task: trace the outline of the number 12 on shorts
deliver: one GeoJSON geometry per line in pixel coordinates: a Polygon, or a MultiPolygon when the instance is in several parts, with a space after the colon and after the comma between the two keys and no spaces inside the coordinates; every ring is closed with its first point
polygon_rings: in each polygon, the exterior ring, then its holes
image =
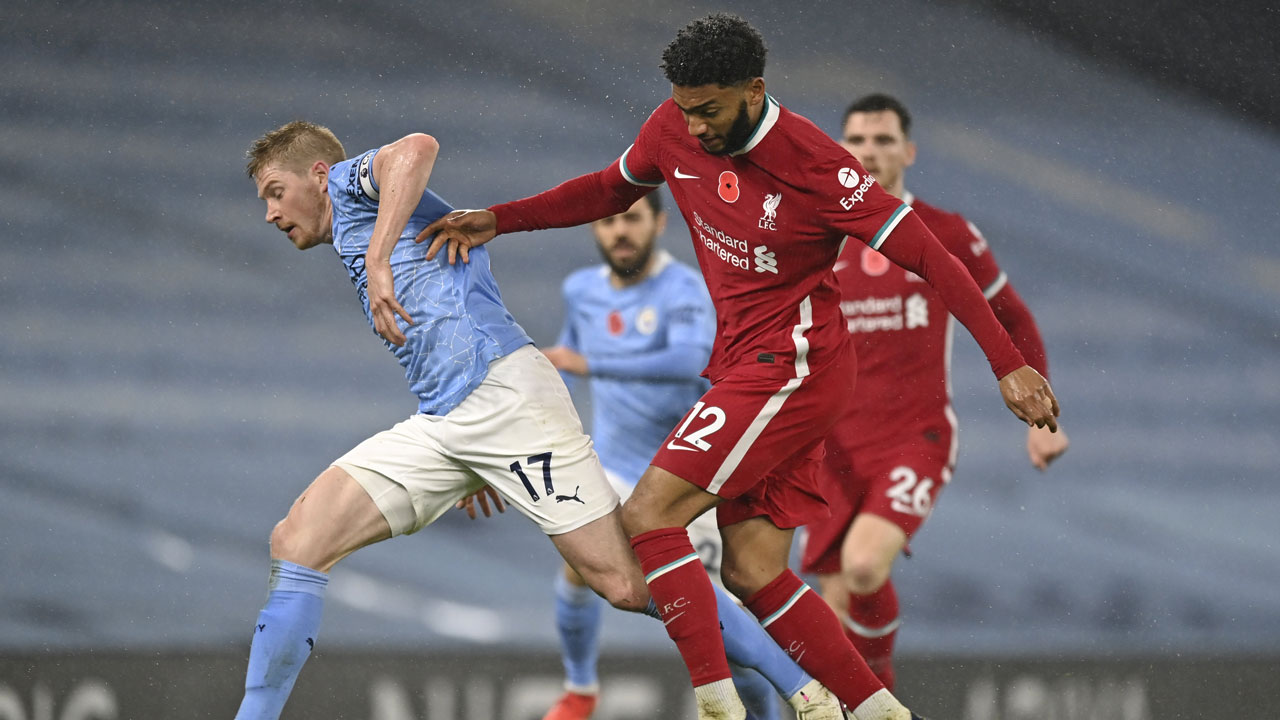
{"type": "MultiPolygon", "coordinates": [[[[551,465],[552,451],[529,456],[526,460],[529,466],[537,464],[542,464],[542,477],[545,495],[550,498],[554,493],[551,471],[551,465]]],[[[520,462],[516,460],[509,467],[519,478],[533,501],[538,501],[540,496],[524,470],[520,462]]]]}

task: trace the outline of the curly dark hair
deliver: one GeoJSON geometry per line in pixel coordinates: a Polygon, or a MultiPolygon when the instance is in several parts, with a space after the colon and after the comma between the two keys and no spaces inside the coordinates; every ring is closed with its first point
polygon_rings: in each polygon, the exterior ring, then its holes
{"type": "Polygon", "coordinates": [[[682,29],[663,52],[661,67],[667,79],[675,86],[690,87],[714,84],[724,87],[737,85],[764,74],[766,50],[761,34],[741,17],[727,13],[716,13],[694,21],[682,29]]]}

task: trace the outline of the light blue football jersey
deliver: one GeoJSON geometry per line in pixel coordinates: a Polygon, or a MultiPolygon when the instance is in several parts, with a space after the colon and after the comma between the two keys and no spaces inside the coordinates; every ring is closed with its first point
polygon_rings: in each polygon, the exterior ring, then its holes
{"type": "Polygon", "coordinates": [[[613,288],[606,265],[574,271],[562,285],[567,314],[559,342],[587,357],[594,414],[591,434],[603,467],[630,484],[636,483],[667,436],[710,385],[699,375],[709,360],[715,332],[715,311],[700,274],[692,268],[673,259],[666,251],[658,251],[651,274],[640,283],[621,289],[613,288]]]}
{"type": "MultiPolygon", "coordinates": [[[[429,243],[415,244],[416,233],[454,208],[428,188],[408,222],[390,257],[397,299],[414,320],[412,327],[396,318],[407,341],[402,348],[383,341],[404,368],[409,387],[419,400],[418,412],[431,415],[446,415],[485,379],[489,363],[532,341],[504,306],[484,246],[471,250],[469,263],[448,264],[446,253],[439,253],[434,261],[424,259],[429,243]]],[[[332,228],[335,248],[354,285],[371,329],[373,324],[367,292],[365,258],[377,216],[379,190],[371,172],[375,149],[331,166],[327,187],[333,209],[332,228]]]]}

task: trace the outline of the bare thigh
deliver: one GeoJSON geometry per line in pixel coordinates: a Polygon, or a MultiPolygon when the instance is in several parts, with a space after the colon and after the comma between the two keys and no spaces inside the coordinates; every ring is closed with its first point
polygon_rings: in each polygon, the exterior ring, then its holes
{"type": "Polygon", "coordinates": [[[359,548],[391,537],[391,530],[382,513],[361,485],[345,471],[337,467],[329,467],[297,498],[286,516],[275,528],[271,537],[271,553],[273,558],[287,561],[326,573],[339,561],[359,548]]]}
{"type": "Polygon", "coordinates": [[[617,509],[608,514],[574,530],[549,537],[566,562],[590,587],[617,608],[641,612],[649,603],[649,594],[638,562],[621,527],[617,509]]]}

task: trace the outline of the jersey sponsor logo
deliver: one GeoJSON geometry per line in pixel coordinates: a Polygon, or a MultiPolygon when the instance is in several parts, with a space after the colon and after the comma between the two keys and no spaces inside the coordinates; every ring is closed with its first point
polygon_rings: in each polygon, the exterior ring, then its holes
{"type": "Polygon", "coordinates": [[[696,175],[682,173],[678,166],[674,170],[674,177],[678,179],[700,179],[700,177],[696,175]]]}
{"type": "Polygon", "coordinates": [[[618,336],[622,335],[626,328],[622,314],[617,310],[611,310],[607,316],[606,320],[608,333],[613,336],[618,336]]]}
{"type": "Polygon", "coordinates": [[[725,171],[720,174],[719,179],[718,193],[721,199],[730,204],[735,203],[739,197],[740,193],[739,182],[737,175],[732,171],[725,171]]]}
{"type": "Polygon", "coordinates": [[[712,447],[712,443],[705,438],[716,432],[724,425],[726,418],[724,410],[716,406],[706,406],[702,400],[695,404],[686,417],[685,421],[676,431],[672,440],[667,443],[667,449],[681,451],[707,451],[712,447]],[[695,419],[710,421],[706,424],[694,429],[686,435],[695,419]],[[683,441],[677,445],[677,440],[683,441]]]}
{"type": "Polygon", "coordinates": [[[860,178],[857,172],[851,168],[845,167],[838,170],[838,178],[841,185],[847,188],[852,188],[858,185],[860,178]]]}
{"type": "Polygon", "coordinates": [[[775,223],[777,209],[782,199],[782,195],[779,191],[778,193],[767,195],[765,200],[762,205],[763,215],[758,222],[758,228],[774,231],[777,229],[775,223]]]}
{"type": "Polygon", "coordinates": [[[747,256],[749,251],[748,243],[723,233],[707,222],[696,212],[694,212],[695,227],[699,240],[710,252],[721,260],[737,268],[745,270],[749,268],[750,264],[747,256]]]}
{"type": "Polygon", "coordinates": [[[635,327],[638,332],[644,335],[651,335],[657,330],[658,324],[658,315],[656,309],[651,306],[646,306],[640,310],[635,319],[635,327]]]}
{"type": "Polygon", "coordinates": [[[929,323],[928,310],[928,302],[926,298],[918,293],[916,293],[907,298],[905,305],[905,321],[907,329],[912,329],[920,327],[927,327],[929,323]]]}
{"type": "Polygon", "coordinates": [[[762,246],[755,247],[755,265],[754,269],[756,273],[770,272],[774,274],[778,274],[776,257],[774,252],[768,250],[767,246],[762,246]]]}
{"type": "Polygon", "coordinates": [[[876,182],[872,175],[868,174],[862,180],[861,184],[857,187],[853,193],[840,199],[839,203],[846,211],[850,210],[857,204],[863,201],[867,190],[876,182]]]}
{"type": "Polygon", "coordinates": [[[863,248],[861,256],[861,268],[866,275],[873,277],[877,277],[886,273],[890,268],[891,263],[883,254],[868,246],[863,248]]]}
{"type": "Polygon", "coordinates": [[[905,299],[901,296],[879,297],[868,297],[857,300],[848,300],[841,302],[841,310],[846,318],[847,328],[850,333],[907,330],[929,326],[929,307],[927,298],[916,292],[905,299]]]}

